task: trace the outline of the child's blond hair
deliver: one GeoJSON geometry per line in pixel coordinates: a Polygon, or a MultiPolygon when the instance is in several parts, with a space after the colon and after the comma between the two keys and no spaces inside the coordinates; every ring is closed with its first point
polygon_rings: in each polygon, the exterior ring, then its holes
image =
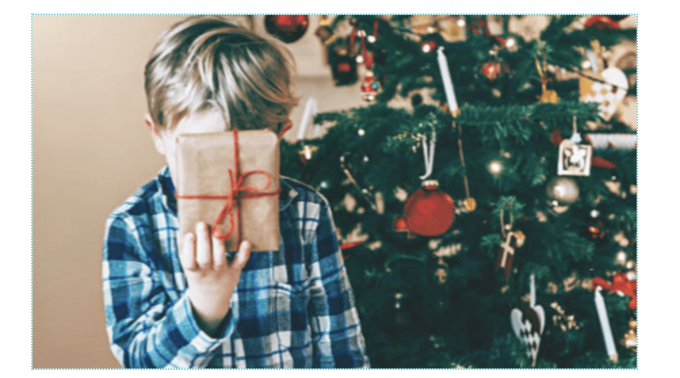
{"type": "Polygon", "coordinates": [[[193,16],[174,25],[162,35],[153,50],[145,70],[145,86],[149,112],[154,123],[161,129],[173,128],[183,117],[205,110],[219,111],[224,119],[227,129],[258,129],[269,128],[277,132],[287,121],[290,110],[297,104],[298,99],[292,92],[291,78],[294,67],[294,60],[287,48],[277,41],[261,37],[218,16],[193,16]]]}

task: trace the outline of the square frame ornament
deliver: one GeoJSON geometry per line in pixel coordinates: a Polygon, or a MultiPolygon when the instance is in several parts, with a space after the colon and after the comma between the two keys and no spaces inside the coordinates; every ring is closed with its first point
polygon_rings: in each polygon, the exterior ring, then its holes
{"type": "Polygon", "coordinates": [[[576,144],[572,141],[567,139],[562,141],[559,146],[558,169],[558,175],[563,176],[590,176],[590,172],[593,152],[591,145],[576,144]]]}

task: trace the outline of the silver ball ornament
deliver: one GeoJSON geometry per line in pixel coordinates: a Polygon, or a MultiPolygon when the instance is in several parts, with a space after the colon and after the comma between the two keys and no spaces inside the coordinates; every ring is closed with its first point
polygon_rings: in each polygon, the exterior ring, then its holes
{"type": "Polygon", "coordinates": [[[579,188],[577,184],[573,179],[566,177],[554,177],[548,184],[546,189],[548,198],[558,201],[560,205],[567,205],[572,204],[578,200],[579,196],[579,188]]]}

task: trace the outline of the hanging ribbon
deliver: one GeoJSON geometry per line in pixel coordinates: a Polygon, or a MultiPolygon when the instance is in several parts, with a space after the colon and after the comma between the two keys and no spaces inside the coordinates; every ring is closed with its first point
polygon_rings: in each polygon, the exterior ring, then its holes
{"type": "MultiPolygon", "coordinates": [[[[362,50],[362,54],[364,59],[364,63],[367,70],[371,70],[373,61],[373,53],[371,53],[369,57],[365,42],[366,32],[363,30],[360,34],[362,50]]],[[[349,48],[348,50],[351,57],[353,50],[357,31],[356,24],[350,34],[349,48]]],[[[373,35],[374,39],[377,39],[378,25],[377,19],[374,23],[374,28],[373,35]]]]}
{"type": "Polygon", "coordinates": [[[436,130],[434,126],[429,122],[428,125],[432,131],[430,140],[428,146],[427,135],[422,135],[423,144],[423,148],[425,167],[426,171],[424,175],[419,177],[422,180],[426,180],[432,173],[433,168],[435,151],[436,137],[436,130]]]}
{"type": "Polygon", "coordinates": [[[547,76],[546,78],[547,64],[546,59],[544,54],[544,57],[543,68],[540,63],[538,57],[535,57],[535,62],[539,76],[541,80],[543,93],[545,93],[547,89],[547,76]]]}
{"type": "Polygon", "coordinates": [[[625,273],[621,272],[614,275],[612,284],[609,282],[599,277],[593,278],[592,285],[593,290],[600,287],[613,293],[620,293],[631,298],[628,304],[628,308],[631,310],[636,310],[636,281],[630,281],[625,273]]]}
{"type": "MultiPolygon", "coordinates": [[[[234,152],[234,170],[228,169],[230,188],[230,193],[226,195],[179,195],[175,193],[176,198],[181,199],[227,199],[226,203],[219,213],[214,223],[213,230],[213,236],[222,241],[226,240],[233,234],[236,222],[239,226],[238,245],[242,243],[242,234],[240,224],[240,206],[237,205],[236,217],[233,212],[235,203],[243,199],[277,195],[281,192],[281,188],[273,192],[265,192],[271,186],[272,178],[270,174],[263,170],[254,170],[246,172],[241,175],[239,171],[238,129],[233,129],[234,152]],[[243,187],[245,178],[253,174],[263,174],[267,179],[267,184],[262,188],[243,187]],[[225,233],[221,235],[217,234],[216,226],[219,226],[227,215],[229,215],[229,230],[225,233]]],[[[291,125],[290,120],[287,126],[291,125]]],[[[287,130],[285,126],[283,130],[287,130]]]]}

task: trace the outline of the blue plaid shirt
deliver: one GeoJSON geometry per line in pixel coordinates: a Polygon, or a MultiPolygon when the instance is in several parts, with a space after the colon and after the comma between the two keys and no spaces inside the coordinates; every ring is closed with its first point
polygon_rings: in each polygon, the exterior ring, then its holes
{"type": "Polygon", "coordinates": [[[112,351],[118,361],[125,367],[186,368],[253,368],[370,367],[352,291],[340,251],[329,205],[320,194],[299,182],[282,177],[280,201],[280,250],[252,253],[244,269],[231,301],[231,308],[214,339],[199,328],[186,294],[187,282],[179,261],[177,247],[178,218],[174,189],[167,164],[154,180],[141,187],[108,217],[103,248],[103,285],[107,331],[112,351]]]}

